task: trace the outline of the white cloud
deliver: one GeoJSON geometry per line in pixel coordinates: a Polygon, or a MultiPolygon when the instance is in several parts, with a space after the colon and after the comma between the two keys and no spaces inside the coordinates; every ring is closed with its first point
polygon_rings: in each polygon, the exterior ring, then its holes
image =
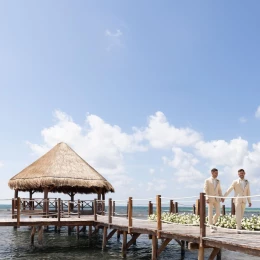
{"type": "Polygon", "coordinates": [[[162,191],[166,189],[167,187],[166,183],[168,182],[164,179],[153,179],[153,180],[147,183],[147,187],[146,191],[162,191]]]}
{"type": "Polygon", "coordinates": [[[4,164],[1,160],[0,163],[0,168],[4,166],[4,164]]]}
{"type": "Polygon", "coordinates": [[[171,148],[175,145],[180,146],[191,146],[195,144],[202,139],[201,135],[197,132],[189,128],[177,128],[169,124],[166,117],[162,112],[158,111],[153,115],[149,117],[148,127],[144,131],[144,136],[150,143],[152,147],[157,148],[171,148]]]}
{"type": "Polygon", "coordinates": [[[41,145],[28,143],[30,147],[36,154],[41,155],[60,142],[64,142],[69,145],[91,165],[103,174],[113,174],[122,173],[125,171],[123,162],[124,160],[124,153],[129,153],[137,151],[145,151],[145,147],[139,144],[142,138],[138,132],[134,130],[132,134],[126,134],[116,125],[113,126],[103,121],[100,117],[93,115],[87,115],[86,120],[86,125],[82,127],[74,122],[72,118],[63,112],[59,111],[55,111],[54,115],[56,122],[54,126],[42,130],[41,134],[45,143],[41,145]]]}
{"type": "Polygon", "coordinates": [[[256,118],[260,118],[260,106],[258,106],[257,111],[256,109],[255,116],[256,118]]]}
{"type": "Polygon", "coordinates": [[[124,46],[122,42],[122,38],[123,32],[122,34],[121,30],[117,29],[115,33],[113,33],[109,30],[107,29],[105,32],[105,36],[107,37],[108,41],[108,45],[106,49],[109,51],[114,47],[122,47],[124,46]]]}
{"type": "Polygon", "coordinates": [[[195,147],[196,147],[197,153],[202,157],[206,159],[209,159],[213,164],[218,165],[227,166],[238,165],[242,163],[243,159],[247,154],[248,143],[247,141],[242,139],[243,138],[236,138],[238,139],[234,139],[229,142],[227,142],[223,140],[216,140],[208,142],[206,142],[202,141],[197,143],[195,147]]]}
{"type": "Polygon", "coordinates": [[[240,117],[239,119],[240,123],[246,123],[247,121],[248,120],[244,117],[240,117]]]}
{"type": "Polygon", "coordinates": [[[166,157],[163,157],[163,159],[164,163],[169,165],[170,166],[176,170],[173,173],[174,177],[173,181],[180,183],[181,183],[186,187],[190,187],[197,188],[196,184],[202,182],[205,177],[203,175],[200,171],[195,168],[195,167],[199,162],[199,161],[193,154],[185,152],[180,148],[173,148],[172,150],[174,155],[172,160],[166,157]]]}
{"type": "Polygon", "coordinates": [[[155,171],[155,170],[151,168],[149,171],[151,175],[152,174],[153,175],[155,171]]]}

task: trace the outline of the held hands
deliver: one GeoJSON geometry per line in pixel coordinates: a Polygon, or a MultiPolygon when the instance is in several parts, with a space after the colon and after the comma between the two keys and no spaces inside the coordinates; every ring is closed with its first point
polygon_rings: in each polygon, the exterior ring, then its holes
{"type": "Polygon", "coordinates": [[[207,199],[206,202],[207,203],[209,204],[209,199],[207,199]]]}
{"type": "Polygon", "coordinates": [[[253,206],[252,205],[252,203],[249,203],[249,207],[253,206]]]}
{"type": "Polygon", "coordinates": [[[224,203],[225,199],[223,198],[221,198],[221,202],[224,203]]]}

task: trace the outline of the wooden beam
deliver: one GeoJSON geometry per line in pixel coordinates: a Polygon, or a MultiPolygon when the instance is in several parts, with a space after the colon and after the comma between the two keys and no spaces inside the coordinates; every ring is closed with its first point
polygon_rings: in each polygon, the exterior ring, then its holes
{"type": "Polygon", "coordinates": [[[198,260],[204,260],[204,243],[203,239],[206,235],[205,221],[206,215],[205,213],[206,211],[205,207],[206,209],[205,193],[200,193],[200,241],[199,245],[198,260]]]}
{"type": "Polygon", "coordinates": [[[109,228],[105,227],[104,227],[103,231],[103,235],[102,250],[106,249],[105,248],[107,243],[107,229],[109,228]]]}
{"type": "Polygon", "coordinates": [[[109,234],[107,237],[107,241],[114,235],[117,230],[118,229],[113,229],[109,234]]]}
{"type": "Polygon", "coordinates": [[[222,205],[222,215],[224,216],[226,211],[225,210],[225,205],[222,205]]]}
{"type": "Polygon", "coordinates": [[[47,216],[49,212],[48,211],[48,204],[47,206],[48,200],[47,202],[48,196],[48,187],[45,187],[44,190],[44,195],[43,210],[44,214],[47,216]]]}
{"type": "Polygon", "coordinates": [[[157,260],[157,256],[158,244],[158,240],[156,235],[153,235],[152,238],[152,260],[157,260]]]}
{"type": "Polygon", "coordinates": [[[89,239],[92,235],[92,225],[90,225],[88,229],[88,233],[89,239]]]}
{"type": "Polygon", "coordinates": [[[141,234],[135,233],[134,235],[133,233],[131,240],[129,241],[128,242],[126,246],[127,250],[133,243],[134,245],[134,243],[136,240],[141,234]]]}
{"type": "Polygon", "coordinates": [[[220,248],[213,248],[213,249],[208,259],[209,260],[214,260],[215,256],[216,257],[220,250],[220,248]]]}
{"type": "Polygon", "coordinates": [[[178,202],[175,202],[175,213],[178,213],[178,202]]]}
{"type": "Polygon", "coordinates": [[[161,236],[161,232],[160,232],[162,229],[161,214],[161,195],[157,195],[156,198],[156,202],[157,218],[157,238],[160,238],[161,236]]]}
{"type": "Polygon", "coordinates": [[[196,200],[195,211],[196,209],[195,213],[196,215],[200,215],[200,200],[198,199],[196,200]]]}
{"type": "Polygon", "coordinates": [[[125,259],[126,255],[126,253],[127,247],[126,249],[127,241],[127,231],[123,231],[123,235],[122,248],[122,255],[125,259]]]}
{"type": "Polygon", "coordinates": [[[98,200],[94,199],[94,220],[97,221],[97,201],[98,200]]]}
{"type": "Polygon", "coordinates": [[[121,231],[119,230],[117,230],[117,240],[121,239],[120,238],[121,231]]]}
{"type": "Polygon", "coordinates": [[[42,245],[43,241],[43,228],[44,227],[40,226],[38,228],[38,244],[42,245]]]}
{"type": "Polygon", "coordinates": [[[112,222],[112,200],[113,199],[109,198],[108,205],[108,223],[111,224],[112,222]]]}
{"type": "Polygon", "coordinates": [[[172,239],[166,238],[159,248],[158,247],[157,254],[157,258],[161,253],[164,249],[165,249],[168,244],[172,239]]]}
{"type": "Polygon", "coordinates": [[[30,240],[31,240],[31,246],[35,245],[34,244],[34,236],[36,231],[36,227],[34,225],[32,228],[30,240]]]}
{"type": "Polygon", "coordinates": [[[21,213],[20,208],[20,197],[18,197],[17,200],[17,226],[19,229],[20,225],[20,211],[21,213]]]}
{"type": "Polygon", "coordinates": [[[79,238],[79,226],[76,226],[77,238],[78,240],[79,238]]]}
{"type": "Polygon", "coordinates": [[[113,210],[112,215],[115,216],[115,201],[113,201],[113,210]]]}
{"type": "Polygon", "coordinates": [[[128,233],[131,233],[132,223],[132,213],[133,205],[132,200],[133,202],[132,197],[129,197],[128,204],[128,233]]]}
{"type": "Polygon", "coordinates": [[[153,204],[150,200],[148,206],[148,214],[149,216],[153,214],[153,204]]]}

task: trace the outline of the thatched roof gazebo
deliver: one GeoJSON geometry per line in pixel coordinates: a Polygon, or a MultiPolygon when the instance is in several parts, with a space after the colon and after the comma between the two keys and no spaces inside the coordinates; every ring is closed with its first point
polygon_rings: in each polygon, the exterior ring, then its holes
{"type": "Polygon", "coordinates": [[[57,145],[44,155],[10,179],[8,184],[10,188],[15,190],[15,198],[18,198],[18,191],[30,191],[30,200],[34,192],[44,192],[44,199],[48,199],[48,192],[55,192],[64,193],[70,195],[72,201],[74,201],[74,196],[76,193],[87,194],[94,193],[98,194],[98,199],[105,199],[105,193],[110,192],[114,192],[114,189],[110,183],[65,143],[59,143],[57,145]]]}

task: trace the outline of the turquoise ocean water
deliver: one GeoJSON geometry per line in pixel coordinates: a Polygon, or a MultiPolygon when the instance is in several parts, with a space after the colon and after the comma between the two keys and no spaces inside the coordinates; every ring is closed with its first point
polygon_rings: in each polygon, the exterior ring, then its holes
{"type": "MultiPolygon", "coordinates": [[[[108,242],[106,249],[102,252],[102,233],[97,234],[90,239],[88,237],[88,233],[81,233],[78,240],[75,232],[68,236],[67,228],[63,227],[60,233],[56,233],[51,226],[49,230],[44,232],[43,241],[43,245],[39,245],[37,242],[37,233],[35,236],[35,246],[31,247],[30,244],[30,227],[22,227],[17,229],[17,230],[12,227],[0,227],[1,236],[0,241],[0,259],[26,259],[30,260],[35,259],[95,259],[122,259],[121,252],[121,239],[117,240],[116,234],[108,242]]],[[[142,235],[138,238],[136,246],[131,246],[127,253],[127,259],[131,260],[136,259],[151,259],[151,240],[149,240],[147,235],[142,235]]],[[[179,246],[176,242],[172,241],[167,247],[161,255],[159,259],[165,260],[168,259],[185,259],[189,260],[193,259],[197,259],[197,251],[191,251],[186,248],[185,257],[181,256],[181,251],[179,246]]],[[[222,253],[222,260],[240,260],[244,259],[253,260],[260,259],[260,257],[255,257],[234,252],[223,250],[222,253]]],[[[147,207],[133,207],[134,217],[146,219],[148,212],[147,207]]],[[[0,205],[0,219],[8,217],[11,214],[9,205],[0,205]]],[[[252,214],[260,214],[260,209],[246,209],[246,215],[249,216],[252,214]]],[[[116,209],[116,213],[121,214],[126,214],[126,207],[117,206],[116,209]]],[[[192,212],[192,208],[186,207],[180,207],[178,211],[190,213],[192,212]]],[[[206,255],[209,256],[211,250],[206,250],[206,255]]],[[[225,209],[228,214],[230,209],[225,209]]],[[[166,206],[163,210],[167,210],[166,206]]]]}

